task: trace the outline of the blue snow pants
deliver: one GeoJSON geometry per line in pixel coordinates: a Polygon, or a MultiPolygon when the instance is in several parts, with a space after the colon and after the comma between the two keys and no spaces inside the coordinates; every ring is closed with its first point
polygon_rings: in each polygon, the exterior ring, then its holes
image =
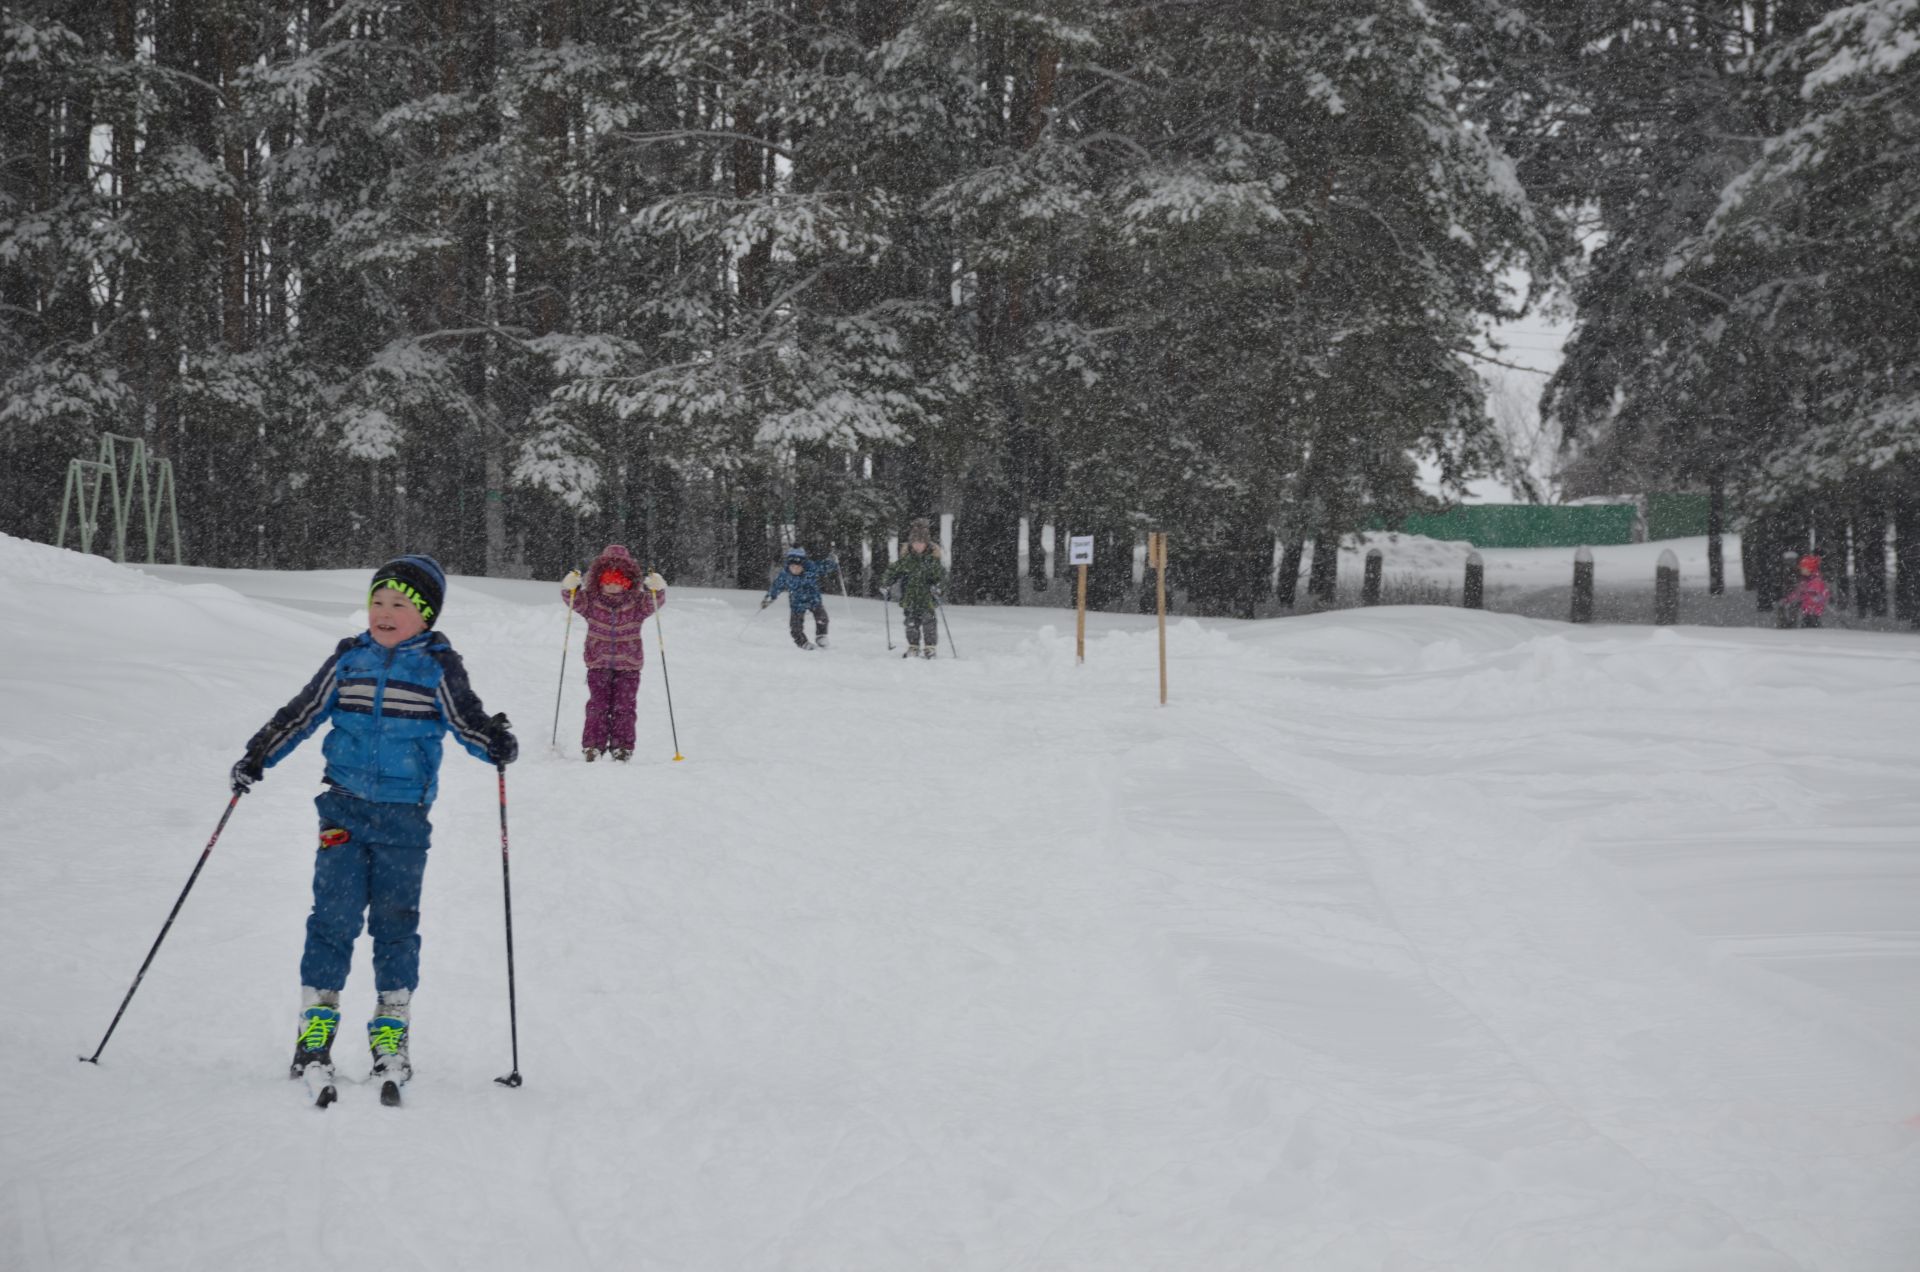
{"type": "Polygon", "coordinates": [[[301,984],[319,989],[343,990],[363,919],[373,939],[373,964],[377,991],[417,988],[420,941],[418,934],[419,906],[431,831],[426,805],[375,803],[330,789],[316,798],[322,840],[315,859],[312,906],[301,965],[301,984]]]}

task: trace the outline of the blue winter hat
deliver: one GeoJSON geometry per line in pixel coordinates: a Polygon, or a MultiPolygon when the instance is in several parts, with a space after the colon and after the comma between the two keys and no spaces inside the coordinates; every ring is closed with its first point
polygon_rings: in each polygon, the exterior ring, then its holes
{"type": "Polygon", "coordinates": [[[369,591],[369,598],[384,586],[398,591],[415,605],[428,627],[432,627],[443,608],[446,586],[446,576],[439,564],[430,555],[414,554],[395,558],[385,563],[375,572],[369,591]]]}
{"type": "Polygon", "coordinates": [[[796,546],[788,549],[784,555],[784,560],[788,563],[798,562],[805,563],[808,558],[808,553],[804,548],[796,546]]]}

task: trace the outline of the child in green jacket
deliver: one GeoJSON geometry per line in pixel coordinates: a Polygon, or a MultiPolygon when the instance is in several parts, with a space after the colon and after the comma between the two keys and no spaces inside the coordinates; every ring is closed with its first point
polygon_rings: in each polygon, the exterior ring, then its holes
{"type": "Polygon", "coordinates": [[[935,611],[938,604],[938,589],[947,576],[939,548],[930,542],[929,520],[923,518],[912,521],[908,541],[899,558],[890,565],[882,577],[882,597],[889,598],[896,583],[900,585],[904,628],[909,647],[903,657],[936,657],[939,625],[935,611]]]}

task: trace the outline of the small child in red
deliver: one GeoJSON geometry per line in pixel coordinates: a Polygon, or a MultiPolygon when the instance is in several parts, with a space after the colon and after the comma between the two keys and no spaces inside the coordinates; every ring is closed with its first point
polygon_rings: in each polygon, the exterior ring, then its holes
{"type": "Polygon", "coordinates": [[[1821,560],[1818,556],[1809,554],[1801,557],[1798,563],[1800,579],[1781,602],[1790,618],[1796,618],[1798,626],[1806,628],[1819,628],[1829,601],[1828,585],[1820,573],[1821,560]]]}
{"type": "Polygon", "coordinates": [[[634,746],[638,689],[644,660],[642,624],[665,603],[665,581],[657,572],[643,573],[624,545],[609,545],[594,561],[583,578],[577,570],[562,581],[563,599],[587,621],[588,631],[584,647],[589,693],[582,739],[583,757],[591,762],[604,752],[621,761],[629,760],[634,746]],[[634,586],[643,580],[644,590],[634,586]]]}

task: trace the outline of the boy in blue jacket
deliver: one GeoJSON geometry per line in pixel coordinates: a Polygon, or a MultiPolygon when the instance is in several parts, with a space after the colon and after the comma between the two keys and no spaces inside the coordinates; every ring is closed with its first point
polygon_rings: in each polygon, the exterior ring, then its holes
{"type": "Polygon", "coordinates": [[[407,1050],[411,996],[418,983],[420,901],[443,736],[449,730],[472,755],[503,767],[517,758],[517,744],[504,715],[489,716],[469,685],[463,663],[443,634],[431,630],[442,609],[447,579],[431,556],[411,555],[390,560],[375,572],[368,597],[368,631],[342,641],[304,689],[255,734],[231,774],[234,793],[244,793],[326,721],[333,725],[324,742],[326,788],[315,800],[319,813],[319,842],[301,971],[303,1006],[291,1077],[309,1076],[308,1065],[332,1078],[330,1048],[340,1020],[339,1001],[363,919],[372,936],[378,1007],[367,1028],[376,1079],[405,1082],[411,1073],[407,1050]]]}
{"type": "Polygon", "coordinates": [[[820,561],[810,561],[805,549],[797,546],[787,550],[780,573],[775,577],[760,605],[763,610],[783,591],[788,592],[790,608],[790,634],[797,647],[803,650],[827,647],[829,616],[822,600],[821,578],[838,572],[838,561],[831,556],[820,561]],[[810,612],[815,621],[815,639],[810,644],[805,634],[805,618],[810,612]]]}

